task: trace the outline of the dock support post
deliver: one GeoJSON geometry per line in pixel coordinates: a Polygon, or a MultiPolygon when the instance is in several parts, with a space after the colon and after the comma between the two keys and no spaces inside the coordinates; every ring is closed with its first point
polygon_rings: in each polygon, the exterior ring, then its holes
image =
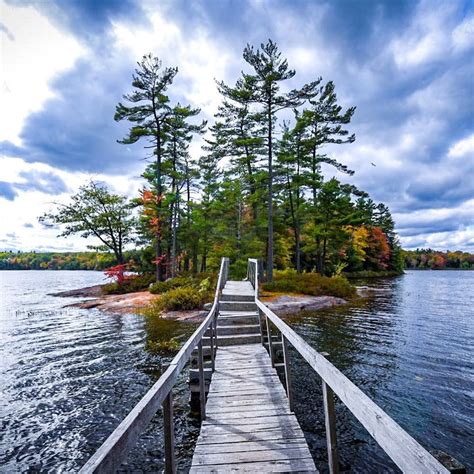
{"type": "Polygon", "coordinates": [[[271,361],[272,367],[274,367],[274,360],[273,353],[272,338],[271,331],[270,322],[268,317],[265,317],[266,321],[267,335],[269,347],[269,353],[271,361]]]}
{"type": "Polygon", "coordinates": [[[163,402],[164,430],[165,459],[165,474],[172,474],[176,473],[175,444],[173,410],[173,406],[172,391],[170,391],[163,402]]]}
{"type": "Polygon", "coordinates": [[[290,370],[289,357],[288,342],[285,336],[282,333],[282,339],[283,357],[284,361],[285,375],[287,395],[289,405],[289,409],[293,412],[293,401],[291,381],[291,374],[290,370]]]}
{"type": "Polygon", "coordinates": [[[339,469],[336,434],[336,420],[335,416],[334,393],[330,386],[323,380],[322,382],[323,394],[323,399],[325,418],[326,435],[328,456],[329,468],[330,474],[339,474],[339,469]]]}
{"type": "Polygon", "coordinates": [[[205,409],[206,405],[205,390],[204,365],[203,356],[202,339],[198,344],[198,353],[199,375],[200,399],[200,408],[201,420],[206,420],[206,413],[205,409]]]}

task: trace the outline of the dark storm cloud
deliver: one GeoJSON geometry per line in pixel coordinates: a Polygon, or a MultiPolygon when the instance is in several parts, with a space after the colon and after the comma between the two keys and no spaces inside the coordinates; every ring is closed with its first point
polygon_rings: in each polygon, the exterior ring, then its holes
{"type": "Polygon", "coordinates": [[[63,180],[57,175],[51,172],[43,172],[35,170],[27,171],[20,172],[19,176],[26,181],[23,183],[15,183],[14,186],[18,189],[24,191],[37,191],[52,195],[57,195],[66,192],[68,189],[63,180]]]}
{"type": "Polygon", "coordinates": [[[19,173],[19,176],[24,182],[14,182],[12,183],[0,181],[0,196],[8,200],[13,201],[19,194],[19,192],[36,191],[51,195],[57,195],[66,192],[68,189],[63,180],[57,175],[51,172],[43,172],[35,170],[25,171],[19,173]]]}
{"type": "Polygon", "coordinates": [[[52,86],[57,96],[46,102],[44,109],[28,116],[21,134],[23,145],[19,147],[6,142],[2,144],[6,154],[22,158],[29,162],[42,162],[61,169],[73,171],[120,173],[136,164],[137,160],[145,155],[141,148],[133,146],[133,153],[130,148],[117,143],[117,139],[123,138],[127,129],[126,124],[117,124],[113,119],[116,105],[121,98],[121,93],[129,90],[129,84],[134,65],[125,61],[113,61],[105,57],[102,62],[79,61],[75,68],[55,81],[52,86]]]}
{"type": "Polygon", "coordinates": [[[113,20],[118,20],[125,19],[132,22],[139,26],[147,23],[147,19],[138,0],[50,0],[46,1],[30,0],[7,0],[7,3],[22,6],[29,5],[33,6],[48,16],[48,18],[69,32],[73,32],[75,36],[87,42],[98,44],[102,41],[101,36],[106,33],[113,20]]]}
{"type": "MultiPolygon", "coordinates": [[[[324,81],[334,80],[340,101],[344,107],[355,105],[357,110],[350,128],[358,136],[355,144],[342,147],[328,147],[325,151],[347,163],[357,174],[350,180],[398,213],[460,206],[474,196],[468,177],[472,174],[472,153],[452,162],[448,151],[457,142],[474,134],[474,89],[472,75],[474,64],[472,45],[455,46],[453,38],[457,27],[474,15],[472,2],[380,0],[285,1],[197,0],[169,0],[158,3],[144,2],[148,7],[161,13],[167,22],[174,22],[183,33],[183,41],[189,40],[197,32],[204,32],[212,43],[217,44],[229,55],[230,63],[227,68],[226,82],[234,83],[241,70],[249,70],[242,59],[242,50],[246,43],[257,45],[272,37],[297,73],[291,85],[297,87],[322,75],[324,81]],[[298,57],[298,50],[310,54],[306,60],[298,57]]],[[[92,55],[55,80],[51,87],[55,94],[40,111],[29,116],[22,131],[22,147],[4,142],[5,154],[71,171],[127,173],[146,155],[141,144],[127,147],[115,141],[123,137],[128,127],[113,121],[115,106],[123,93],[130,91],[130,81],[135,63],[115,50],[110,29],[113,20],[121,20],[140,28],[147,25],[147,16],[137,1],[56,0],[48,2],[30,2],[90,47],[92,55]]],[[[471,223],[466,215],[455,217],[448,222],[415,222],[400,227],[403,235],[412,236],[423,233],[460,230],[471,223]]],[[[0,186],[0,194],[12,201],[16,191],[7,183],[0,186]]],[[[172,100],[180,100],[170,89],[172,100]]],[[[170,52],[152,51],[159,56],[170,52]]],[[[175,64],[180,67],[180,59],[177,55],[175,64]]]]}

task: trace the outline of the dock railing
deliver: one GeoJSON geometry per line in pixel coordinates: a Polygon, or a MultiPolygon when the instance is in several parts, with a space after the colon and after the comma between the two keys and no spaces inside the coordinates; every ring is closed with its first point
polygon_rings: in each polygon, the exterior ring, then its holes
{"type": "Polygon", "coordinates": [[[291,411],[293,409],[291,375],[289,363],[289,343],[295,349],[322,379],[322,386],[326,433],[326,440],[330,473],[339,473],[339,468],[337,446],[334,395],[338,397],[394,462],[405,473],[446,473],[450,472],[375,403],[321,354],[314,349],[301,337],[264,304],[259,300],[259,269],[258,260],[249,258],[247,276],[255,291],[255,302],[258,307],[262,332],[266,330],[269,353],[273,365],[272,326],[280,332],[282,345],[287,394],[291,411]]]}
{"type": "Polygon", "coordinates": [[[173,411],[173,397],[172,390],[180,373],[188,362],[193,351],[197,347],[198,357],[201,418],[205,420],[205,391],[204,368],[202,341],[204,335],[209,329],[212,368],[214,368],[214,354],[217,347],[216,333],[219,298],[228,278],[229,266],[229,258],[222,258],[213,304],[207,316],[173,359],[166,370],[158,380],[81,469],[79,473],[112,473],[116,471],[125,459],[127,455],[156,413],[162,408],[164,419],[165,471],[169,473],[176,472],[173,411]]]}

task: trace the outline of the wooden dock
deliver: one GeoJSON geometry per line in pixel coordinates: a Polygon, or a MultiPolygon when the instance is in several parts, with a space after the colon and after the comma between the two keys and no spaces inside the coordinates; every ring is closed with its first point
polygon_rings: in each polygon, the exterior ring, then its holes
{"type": "Polygon", "coordinates": [[[217,342],[219,347],[215,359],[215,368],[209,390],[206,407],[206,412],[192,461],[191,473],[226,472],[292,472],[317,472],[302,431],[295,416],[290,410],[287,395],[264,347],[261,343],[262,335],[257,306],[254,299],[254,289],[249,281],[227,281],[220,296],[217,323],[217,342]]]}
{"type": "Polygon", "coordinates": [[[138,403],[82,468],[80,474],[115,473],[159,409],[163,409],[165,473],[177,473],[174,430],[173,403],[173,389],[182,371],[189,365],[189,381],[197,379],[202,426],[192,461],[190,473],[229,472],[318,472],[313,461],[302,431],[292,410],[292,386],[288,347],[292,346],[321,379],[323,395],[321,403],[325,418],[327,453],[327,464],[330,474],[339,474],[335,409],[334,398],[338,398],[404,473],[445,474],[450,472],[321,354],[309,345],[258,298],[258,261],[249,258],[247,280],[242,282],[228,281],[229,259],[222,258],[213,305],[205,319],[183,346],[160,378],[138,403]],[[276,372],[277,356],[284,359],[279,364],[283,371],[284,388],[276,372]]]}
{"type": "Polygon", "coordinates": [[[295,416],[289,409],[286,394],[266,351],[260,344],[220,347],[216,356],[215,367],[206,407],[206,419],[202,425],[192,462],[191,473],[217,472],[295,472],[317,472],[302,431],[295,416]]]}

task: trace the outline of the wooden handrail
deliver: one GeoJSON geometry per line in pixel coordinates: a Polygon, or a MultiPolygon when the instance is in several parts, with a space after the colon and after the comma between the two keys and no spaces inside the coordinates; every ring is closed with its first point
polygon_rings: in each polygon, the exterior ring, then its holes
{"type": "MultiPolygon", "coordinates": [[[[333,392],[340,399],[387,454],[403,472],[412,473],[448,473],[449,471],[426,450],[385,412],[321,354],[314,349],[300,336],[258,299],[258,261],[254,259],[249,259],[248,266],[248,278],[255,290],[255,302],[260,312],[264,314],[267,321],[267,329],[269,329],[269,321],[279,330],[283,338],[290,343],[294,348],[323,380],[323,389],[328,402],[325,406],[327,432],[327,438],[330,472],[338,472],[337,461],[337,451],[335,447],[335,422],[331,408],[333,392]]],[[[271,341],[269,340],[269,348],[271,351],[271,341]]]]}
{"type": "MultiPolygon", "coordinates": [[[[193,350],[202,343],[202,339],[204,335],[214,322],[218,311],[218,302],[220,294],[225,285],[227,279],[229,262],[228,258],[222,258],[216,290],[213,304],[207,316],[173,359],[167,369],[158,380],[100,447],[82,468],[79,472],[83,474],[96,473],[113,473],[118,469],[130,450],[136,443],[138,438],[165,401],[165,427],[168,431],[165,435],[165,443],[168,439],[169,446],[174,446],[174,435],[171,431],[173,427],[172,418],[172,406],[171,391],[178,378],[179,374],[188,362],[193,350]]],[[[174,454],[171,449],[164,450],[169,453],[165,460],[167,472],[171,472],[175,469],[174,454]]]]}

